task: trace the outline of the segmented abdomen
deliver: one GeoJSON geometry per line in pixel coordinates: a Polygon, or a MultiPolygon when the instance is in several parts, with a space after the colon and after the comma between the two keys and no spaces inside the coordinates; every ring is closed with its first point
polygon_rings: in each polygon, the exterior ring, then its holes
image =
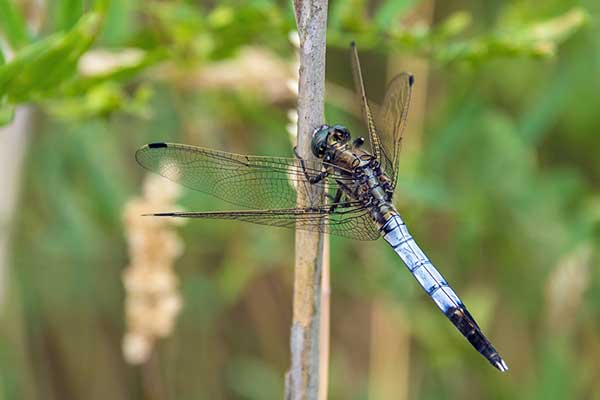
{"type": "Polygon", "coordinates": [[[473,346],[480,353],[493,365],[501,371],[506,371],[508,368],[488,339],[484,336],[479,327],[462,302],[416,243],[408,231],[406,226],[399,215],[393,214],[381,229],[384,238],[401,258],[409,270],[440,309],[473,346]]]}

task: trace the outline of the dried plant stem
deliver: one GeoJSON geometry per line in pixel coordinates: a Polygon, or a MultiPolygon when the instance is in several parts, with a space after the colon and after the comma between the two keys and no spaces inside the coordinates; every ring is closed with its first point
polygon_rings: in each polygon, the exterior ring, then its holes
{"type": "Polygon", "coordinates": [[[144,397],[147,400],[160,400],[165,399],[165,394],[166,392],[164,387],[160,369],[160,364],[157,352],[151,354],[149,359],[142,364],[142,378],[144,397]]]}
{"type": "Polygon", "coordinates": [[[329,237],[324,237],[324,245],[322,269],[321,296],[320,341],[319,348],[320,352],[319,369],[320,373],[319,382],[319,400],[326,400],[328,393],[328,376],[329,354],[330,326],[330,295],[331,291],[330,282],[330,267],[329,263],[330,255],[330,246],[329,237]]]}
{"type": "MultiPolygon", "coordinates": [[[[293,319],[290,342],[291,350],[291,366],[286,378],[286,399],[318,399],[319,385],[320,332],[321,312],[321,291],[323,259],[323,234],[304,231],[296,231],[296,249],[295,270],[293,319]]],[[[308,159],[313,157],[310,147],[313,130],[323,122],[325,85],[325,61],[327,6],[327,0],[294,0],[294,6],[300,41],[299,59],[300,63],[299,77],[297,150],[301,157],[308,159]]],[[[298,204],[301,208],[307,203],[306,199],[309,194],[299,188],[298,193],[298,204]]]]}

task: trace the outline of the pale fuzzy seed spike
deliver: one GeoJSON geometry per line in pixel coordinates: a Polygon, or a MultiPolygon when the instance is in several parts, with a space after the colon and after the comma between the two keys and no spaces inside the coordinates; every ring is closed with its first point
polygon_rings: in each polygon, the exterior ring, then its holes
{"type": "Polygon", "coordinates": [[[123,339],[123,352],[125,360],[133,365],[145,362],[150,356],[156,340],[168,336],[173,330],[177,315],[181,309],[182,303],[178,290],[179,283],[173,269],[175,260],[183,253],[183,242],[172,228],[174,219],[146,217],[142,214],[177,209],[175,202],[180,190],[175,184],[160,177],[148,176],[144,184],[144,195],[139,198],[133,198],[126,205],[123,218],[129,247],[130,264],[123,272],[122,279],[126,291],[125,308],[127,332],[123,339]]]}
{"type": "Polygon", "coordinates": [[[288,39],[293,46],[298,49],[300,48],[300,40],[298,32],[299,31],[293,30],[291,31],[290,31],[288,35],[288,39]]]}

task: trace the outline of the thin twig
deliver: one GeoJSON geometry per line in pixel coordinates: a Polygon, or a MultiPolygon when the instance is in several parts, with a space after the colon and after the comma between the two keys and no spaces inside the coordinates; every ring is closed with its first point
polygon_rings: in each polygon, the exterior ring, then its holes
{"type": "Polygon", "coordinates": [[[165,399],[165,391],[160,369],[160,364],[157,352],[153,352],[147,361],[143,363],[141,368],[144,397],[147,400],[160,400],[165,399]]]}
{"type": "MultiPolygon", "coordinates": [[[[303,399],[317,400],[319,389],[319,360],[322,264],[323,260],[323,234],[297,230],[295,249],[296,253],[295,268],[293,321],[290,340],[291,352],[291,366],[286,379],[286,399],[296,400],[303,399]]],[[[299,81],[297,150],[301,157],[308,159],[313,158],[310,148],[313,130],[322,124],[324,113],[327,0],[294,0],[294,6],[300,41],[300,62],[299,81]]],[[[319,194],[303,192],[299,186],[298,195],[298,207],[306,206],[308,196],[313,197],[319,194]]]]}
{"type": "Polygon", "coordinates": [[[326,400],[328,393],[328,376],[329,354],[330,332],[330,295],[331,291],[330,282],[330,242],[328,237],[324,237],[324,242],[323,261],[322,265],[321,310],[320,326],[319,363],[319,400],[326,400]]]}

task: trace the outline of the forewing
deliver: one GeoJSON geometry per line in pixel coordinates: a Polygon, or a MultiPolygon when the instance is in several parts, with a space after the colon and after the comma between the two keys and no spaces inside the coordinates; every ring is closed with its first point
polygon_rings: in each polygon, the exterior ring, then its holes
{"type": "Polygon", "coordinates": [[[396,76],[388,85],[383,103],[377,114],[377,124],[379,131],[380,148],[383,154],[382,163],[385,172],[392,180],[393,187],[395,188],[398,174],[398,161],[410,103],[413,83],[414,79],[412,75],[404,72],[396,76]]]}
{"type": "Polygon", "coordinates": [[[377,132],[374,119],[367,98],[363,80],[361,67],[359,58],[355,43],[351,42],[351,62],[355,88],[361,110],[369,132],[369,137],[372,154],[379,160],[381,160],[381,144],[377,132]]]}
{"type": "Polygon", "coordinates": [[[380,237],[379,230],[370,216],[368,211],[360,206],[346,206],[338,208],[335,212],[330,212],[330,206],[317,208],[299,208],[264,210],[226,211],[210,212],[188,212],[160,213],[152,215],[163,217],[197,218],[202,219],[216,219],[235,220],[271,226],[321,232],[358,240],[374,240],[380,237]]]}
{"type": "MultiPolygon", "coordinates": [[[[167,143],[153,143],[140,148],[136,153],[136,161],[145,168],[192,189],[209,194],[236,205],[253,209],[283,209],[296,207],[297,189],[303,186],[310,195],[307,206],[319,207],[324,205],[322,196],[316,194],[313,186],[307,182],[304,171],[298,159],[288,158],[241,155],[193,146],[167,143]]],[[[305,165],[306,172],[312,176],[317,175],[324,164],[320,161],[312,162],[306,160],[305,165]]],[[[324,180],[317,184],[329,193],[337,189],[337,183],[333,180],[324,180]]],[[[345,181],[346,177],[334,175],[335,180],[345,181]]]]}

